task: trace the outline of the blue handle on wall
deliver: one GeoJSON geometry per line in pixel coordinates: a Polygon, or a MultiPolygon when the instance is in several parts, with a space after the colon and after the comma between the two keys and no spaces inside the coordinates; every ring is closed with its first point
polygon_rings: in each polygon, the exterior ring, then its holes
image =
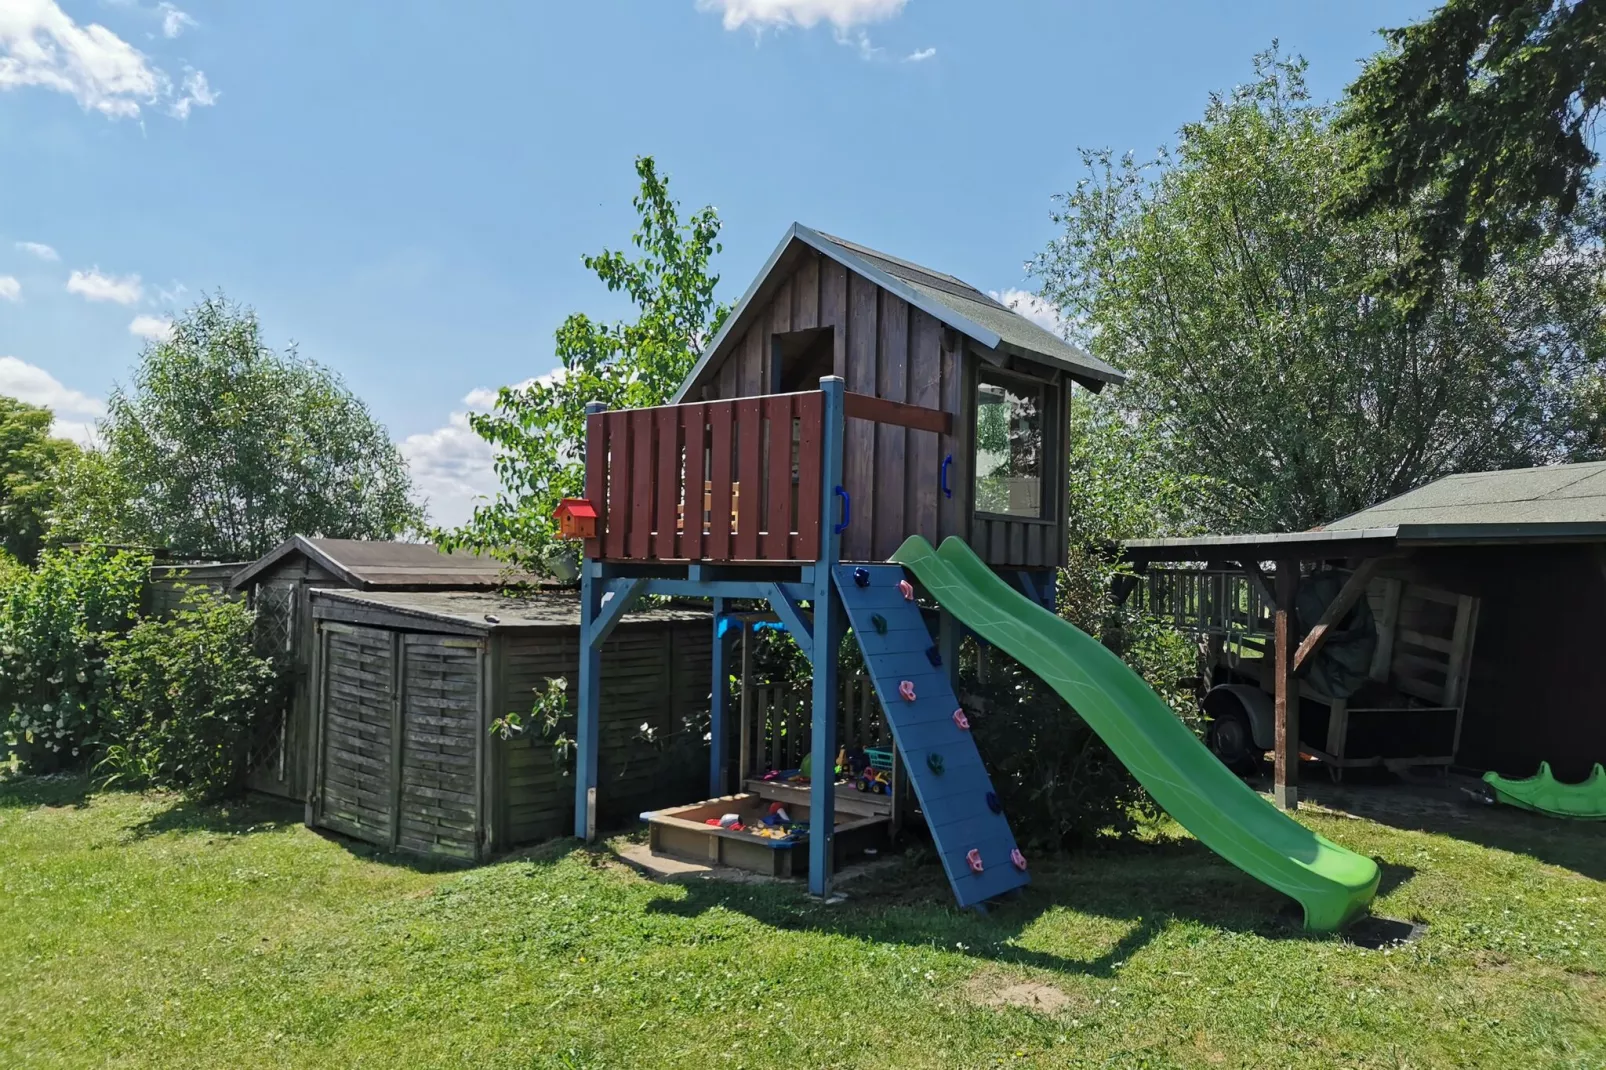
{"type": "Polygon", "coordinates": [[[941,466],[940,475],[940,484],[943,495],[947,498],[952,498],[952,492],[948,478],[949,470],[953,460],[952,454],[948,454],[944,459],[941,466]]]}
{"type": "Polygon", "coordinates": [[[835,524],[833,529],[835,534],[841,534],[849,524],[851,516],[851,503],[850,496],[840,484],[834,488],[836,494],[842,498],[842,519],[839,523],[835,524]]]}

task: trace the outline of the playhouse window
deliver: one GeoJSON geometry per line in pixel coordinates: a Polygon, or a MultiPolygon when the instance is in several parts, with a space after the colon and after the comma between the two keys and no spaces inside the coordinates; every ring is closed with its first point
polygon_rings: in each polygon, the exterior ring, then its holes
{"type": "Polygon", "coordinates": [[[975,482],[975,510],[982,513],[1037,518],[1044,516],[1044,390],[1013,381],[991,380],[984,376],[978,381],[974,464],[975,482]]]}

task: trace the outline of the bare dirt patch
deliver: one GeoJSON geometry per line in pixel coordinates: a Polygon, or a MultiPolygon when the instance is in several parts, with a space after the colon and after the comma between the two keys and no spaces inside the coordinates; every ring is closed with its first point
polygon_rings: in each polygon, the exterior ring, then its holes
{"type": "Polygon", "coordinates": [[[1046,1014],[1059,1014],[1075,1008],[1086,1001],[1049,984],[995,971],[983,971],[970,978],[962,988],[965,998],[977,1005],[998,1008],[1015,1007],[1046,1014]]]}

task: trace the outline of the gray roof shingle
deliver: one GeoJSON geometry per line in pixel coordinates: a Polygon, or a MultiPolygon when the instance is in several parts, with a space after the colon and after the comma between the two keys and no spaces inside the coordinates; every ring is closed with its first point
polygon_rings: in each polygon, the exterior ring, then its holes
{"type": "Polygon", "coordinates": [[[1591,462],[1530,468],[1451,475],[1325,525],[1326,530],[1352,530],[1411,525],[1566,524],[1606,522],[1606,462],[1591,462]]]}

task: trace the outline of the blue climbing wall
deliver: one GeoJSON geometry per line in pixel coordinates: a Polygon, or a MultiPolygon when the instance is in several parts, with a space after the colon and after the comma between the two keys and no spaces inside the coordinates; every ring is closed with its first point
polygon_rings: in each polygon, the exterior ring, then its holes
{"type": "Polygon", "coordinates": [[[928,654],[934,643],[915,602],[904,599],[897,584],[906,577],[901,565],[840,566],[833,568],[836,585],[897,744],[908,776],[960,906],[972,906],[1029,883],[1028,874],[1015,868],[1010,855],[1016,845],[1006,817],[989,809],[986,796],[994,789],[969,731],[958,728],[951,716],[959,704],[950,684],[947,666],[933,666],[928,654]],[[969,850],[979,849],[984,867],[980,875],[972,871],[966,860],[969,850]],[[900,697],[899,684],[905,680],[913,682],[917,699],[912,703],[900,697]],[[870,584],[859,588],[852,579],[856,566],[867,570],[870,584]],[[934,773],[927,760],[933,751],[942,757],[942,773],[934,773]],[[878,615],[885,621],[885,633],[878,632],[872,619],[878,615]]]}

